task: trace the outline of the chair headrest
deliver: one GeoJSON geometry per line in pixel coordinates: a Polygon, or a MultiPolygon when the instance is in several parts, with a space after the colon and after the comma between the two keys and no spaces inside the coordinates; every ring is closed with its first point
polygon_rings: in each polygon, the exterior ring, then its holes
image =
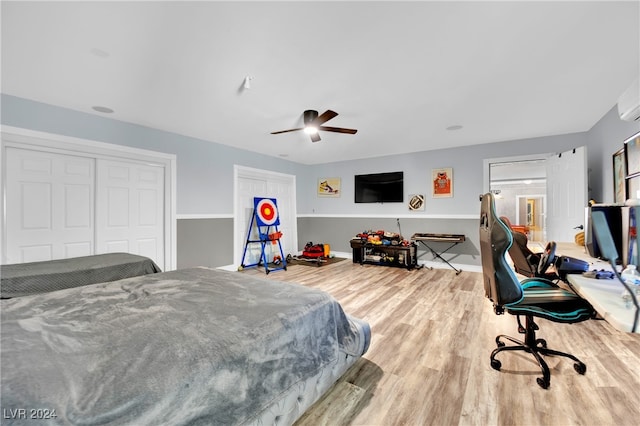
{"type": "Polygon", "coordinates": [[[506,259],[506,255],[513,242],[511,230],[496,214],[494,197],[493,193],[486,193],[481,200],[480,223],[480,244],[485,294],[495,305],[500,306],[520,300],[523,295],[522,287],[506,259]]]}

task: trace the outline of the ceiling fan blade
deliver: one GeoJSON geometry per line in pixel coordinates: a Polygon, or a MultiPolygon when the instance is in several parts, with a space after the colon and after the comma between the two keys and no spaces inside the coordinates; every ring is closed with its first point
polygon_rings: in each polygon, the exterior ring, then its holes
{"type": "Polygon", "coordinates": [[[354,134],[358,131],[355,129],[341,128],[335,127],[323,126],[319,126],[318,129],[320,130],[334,132],[352,134],[354,134]]]}
{"type": "Polygon", "coordinates": [[[319,126],[322,124],[338,115],[339,114],[331,110],[327,110],[316,118],[313,122],[312,124],[315,126],[319,126]]]}
{"type": "Polygon", "coordinates": [[[294,128],[296,129],[291,129],[279,131],[271,132],[271,134],[277,134],[289,132],[303,130],[303,128],[294,128]]]}
{"type": "Polygon", "coordinates": [[[311,136],[310,137],[312,142],[317,142],[321,140],[321,139],[318,133],[313,133],[309,135],[311,136]]]}

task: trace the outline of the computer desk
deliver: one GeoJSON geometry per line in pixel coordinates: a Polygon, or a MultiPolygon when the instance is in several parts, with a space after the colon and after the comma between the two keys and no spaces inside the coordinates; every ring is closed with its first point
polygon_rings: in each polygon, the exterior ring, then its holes
{"type": "MultiPolygon", "coordinates": [[[[622,298],[624,287],[617,278],[609,279],[598,279],[585,277],[581,274],[568,274],[567,279],[574,290],[591,304],[599,315],[616,329],[626,332],[630,332],[632,328],[635,314],[635,307],[631,301],[628,305],[622,298]]],[[[571,243],[557,243],[556,254],[577,258],[589,262],[589,270],[600,269],[611,271],[611,267],[608,262],[590,257],[583,248],[571,243]]],[[[637,334],[640,330],[636,330],[637,334]]]]}

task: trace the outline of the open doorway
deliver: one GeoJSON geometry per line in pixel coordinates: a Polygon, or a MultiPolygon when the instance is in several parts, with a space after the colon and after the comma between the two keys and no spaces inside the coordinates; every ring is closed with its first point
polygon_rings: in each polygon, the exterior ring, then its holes
{"type": "Polygon", "coordinates": [[[526,228],[528,238],[532,241],[536,241],[541,242],[546,241],[546,229],[544,219],[546,210],[546,194],[542,193],[538,194],[516,195],[516,202],[517,222],[526,228]]]}
{"type": "Polygon", "coordinates": [[[574,242],[576,233],[584,229],[585,209],[588,205],[587,200],[587,156],[586,147],[579,147],[560,153],[544,154],[488,159],[484,159],[484,180],[483,189],[484,193],[491,191],[496,195],[497,214],[508,217],[512,223],[525,226],[527,222],[527,205],[531,205],[530,212],[534,213],[532,217],[536,233],[530,235],[530,240],[543,241],[574,242]],[[523,201],[518,201],[517,197],[522,197],[523,201]],[[534,200],[527,204],[528,199],[534,200]]]}
{"type": "Polygon", "coordinates": [[[496,195],[496,211],[499,216],[506,216],[512,224],[523,230],[531,242],[538,242],[542,243],[547,240],[546,225],[546,195],[547,191],[546,184],[547,178],[544,158],[496,162],[489,163],[490,191],[496,195]]]}

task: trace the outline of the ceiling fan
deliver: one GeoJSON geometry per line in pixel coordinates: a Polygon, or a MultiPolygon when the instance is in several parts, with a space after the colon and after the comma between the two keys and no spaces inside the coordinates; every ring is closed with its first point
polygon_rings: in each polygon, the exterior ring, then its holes
{"type": "Polygon", "coordinates": [[[341,133],[354,134],[358,131],[354,129],[324,126],[322,124],[337,116],[339,114],[331,110],[326,111],[320,115],[318,115],[318,111],[314,110],[305,110],[303,114],[304,123],[305,127],[272,132],[270,134],[277,134],[295,131],[303,130],[310,135],[312,142],[319,142],[321,139],[318,133],[319,130],[341,133]]]}

